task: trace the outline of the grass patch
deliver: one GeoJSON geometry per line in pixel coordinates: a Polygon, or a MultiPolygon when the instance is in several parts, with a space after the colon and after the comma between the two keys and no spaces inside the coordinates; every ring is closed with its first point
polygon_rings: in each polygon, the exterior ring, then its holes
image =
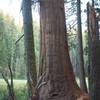
{"type": "MultiPolygon", "coordinates": [[[[25,80],[14,80],[14,88],[16,99],[17,100],[27,100],[27,86],[26,82],[28,81],[25,80]]],[[[7,95],[8,90],[7,89],[7,85],[3,79],[0,79],[0,100],[5,100],[5,99],[7,95]]]]}

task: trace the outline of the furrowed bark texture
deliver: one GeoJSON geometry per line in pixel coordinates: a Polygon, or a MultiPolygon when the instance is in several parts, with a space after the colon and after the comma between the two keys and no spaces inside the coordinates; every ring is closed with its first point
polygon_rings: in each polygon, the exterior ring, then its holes
{"type": "Polygon", "coordinates": [[[90,85],[89,89],[90,90],[89,92],[90,96],[90,100],[100,100],[100,44],[99,35],[98,20],[97,18],[95,9],[88,3],[87,6],[87,13],[88,17],[87,15],[88,20],[87,18],[88,22],[88,37],[89,43],[88,41],[89,45],[89,87],[90,85]]]}
{"type": "MultiPolygon", "coordinates": [[[[66,40],[65,34],[66,34],[65,16],[64,13],[64,0],[40,0],[40,25],[41,33],[41,37],[40,60],[40,67],[39,72],[41,76],[44,72],[46,73],[44,78],[43,78],[42,82],[47,82],[47,84],[41,86],[39,90],[39,100],[77,100],[77,99],[78,98],[80,98],[83,93],[79,88],[75,80],[75,77],[73,71],[72,66],[69,55],[68,48],[68,44],[66,40]]],[[[79,99],[78,100],[84,100],[86,99],[79,99]]]]}

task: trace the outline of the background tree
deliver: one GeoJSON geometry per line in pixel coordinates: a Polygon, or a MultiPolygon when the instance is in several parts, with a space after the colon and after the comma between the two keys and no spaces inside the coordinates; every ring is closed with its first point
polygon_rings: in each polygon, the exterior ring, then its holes
{"type": "Polygon", "coordinates": [[[85,78],[85,73],[84,66],[84,62],[83,49],[83,45],[82,36],[82,32],[81,19],[81,1],[79,0],[77,0],[77,20],[78,34],[78,56],[79,54],[78,59],[79,59],[78,62],[79,60],[80,72],[80,85],[82,89],[82,90],[87,92],[87,88],[85,78]]]}
{"type": "MultiPolygon", "coordinates": [[[[80,69],[81,70],[79,62],[80,62],[79,56],[76,55],[79,55],[79,43],[78,39],[79,41],[78,37],[79,38],[77,34],[78,32],[79,34],[78,29],[77,25],[78,27],[77,19],[79,19],[77,16],[77,0],[67,0],[67,2],[65,2],[65,11],[66,19],[67,31],[68,35],[67,33],[68,40],[68,44],[70,48],[69,50],[70,52],[70,56],[72,64],[74,67],[73,67],[75,75],[77,76],[75,77],[78,77],[81,82],[82,78],[80,78],[80,71],[81,73],[80,69]]],[[[88,58],[85,52],[86,50],[86,45],[87,47],[86,41],[86,37],[85,39],[86,34],[85,33],[87,32],[81,32],[82,34],[82,44],[83,52],[84,68],[86,70],[84,70],[86,73],[87,75],[87,58],[88,58]]],[[[81,21],[81,26],[85,27],[86,21],[84,20],[81,21]]],[[[84,11],[83,7],[82,6],[81,13],[83,17],[84,11]]],[[[81,5],[84,6],[82,5],[86,6],[82,3],[84,3],[84,1],[81,1],[81,5]]]]}
{"type": "MultiPolygon", "coordinates": [[[[6,14],[1,11],[0,14],[0,32],[1,30],[0,39],[0,100],[5,100],[8,95],[8,89],[6,87],[7,84],[5,83],[4,79],[1,78],[3,78],[1,73],[3,72],[5,76],[9,81],[10,83],[10,74],[8,66],[8,57],[11,58],[11,67],[13,74],[14,84],[14,88],[16,100],[24,100],[28,97],[27,96],[26,81],[27,75],[26,77],[27,72],[26,65],[24,60],[25,56],[24,45],[24,37],[18,42],[16,43],[18,44],[15,44],[16,42],[20,37],[23,33],[23,30],[22,25],[15,23],[15,21],[12,16],[11,16],[8,14],[6,14]]],[[[39,63],[39,23],[37,21],[33,21],[33,28],[35,29],[34,34],[35,51],[36,55],[36,64],[38,67],[39,63]]]]}
{"type": "Polygon", "coordinates": [[[0,28],[2,28],[1,31],[1,36],[2,36],[1,40],[0,49],[1,47],[0,52],[1,50],[0,55],[1,55],[0,59],[1,57],[0,62],[0,68],[1,66],[0,70],[1,74],[2,75],[4,79],[7,84],[7,90],[8,88],[7,92],[7,96],[8,97],[4,96],[8,99],[14,100],[15,98],[14,92],[13,79],[12,63],[13,61],[14,45],[15,37],[15,33],[18,32],[18,31],[14,22],[13,18],[12,18],[8,15],[3,14],[3,12],[0,12],[0,16],[1,20],[0,18],[1,23],[0,24],[0,28]],[[9,80],[10,78],[10,82],[9,80]]]}
{"type": "Polygon", "coordinates": [[[27,75],[28,85],[29,99],[32,99],[33,100],[34,96],[34,88],[36,84],[36,77],[37,79],[36,69],[35,54],[34,43],[33,32],[32,19],[31,4],[31,0],[23,0],[22,9],[23,18],[24,32],[24,37],[25,51],[25,56],[27,68],[27,75]]]}
{"type": "Polygon", "coordinates": [[[15,44],[14,43],[16,38],[15,33],[19,32],[18,31],[15,24],[13,19],[9,16],[8,15],[4,15],[2,12],[0,16],[2,17],[2,22],[4,23],[0,23],[0,24],[2,27],[1,26],[2,30],[1,28],[2,32],[2,38],[0,48],[1,48],[0,51],[1,51],[0,54],[1,55],[0,59],[1,57],[0,62],[0,67],[1,65],[2,69],[7,68],[10,58],[11,60],[11,66],[13,61],[14,46],[15,44]]]}
{"type": "Polygon", "coordinates": [[[89,43],[88,41],[89,45],[89,72],[90,78],[89,82],[90,92],[89,91],[90,95],[90,99],[93,100],[99,100],[100,98],[99,92],[100,90],[100,86],[99,88],[100,80],[99,81],[100,72],[99,74],[100,68],[99,70],[100,63],[99,58],[100,60],[100,51],[99,53],[100,49],[100,41],[98,37],[99,31],[96,30],[99,30],[97,23],[97,17],[96,13],[95,8],[93,8],[88,2],[87,7],[87,13],[88,17],[87,15],[88,21],[88,37],[89,43]]]}

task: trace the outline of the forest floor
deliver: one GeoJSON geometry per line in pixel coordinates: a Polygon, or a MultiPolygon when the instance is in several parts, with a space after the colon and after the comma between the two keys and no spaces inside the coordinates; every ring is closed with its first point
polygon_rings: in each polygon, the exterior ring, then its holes
{"type": "MultiPolygon", "coordinates": [[[[27,86],[26,82],[28,81],[25,80],[14,80],[14,91],[15,89],[16,100],[27,100],[27,86]]],[[[7,85],[3,79],[0,79],[0,100],[5,100],[5,98],[7,95],[7,85]]]]}
{"type": "MultiPolygon", "coordinates": [[[[16,100],[27,100],[27,80],[15,80],[14,78],[14,88],[15,92],[16,100]]],[[[7,95],[7,85],[4,80],[5,79],[0,79],[0,100],[5,100],[5,98],[7,95]]],[[[80,79],[76,78],[78,84],[79,84],[79,80],[80,79]]],[[[88,84],[88,79],[86,78],[87,86],[88,84]]]]}

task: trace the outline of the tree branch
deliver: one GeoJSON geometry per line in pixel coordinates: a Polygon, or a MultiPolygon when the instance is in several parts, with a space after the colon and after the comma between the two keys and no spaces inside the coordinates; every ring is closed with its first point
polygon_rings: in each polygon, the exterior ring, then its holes
{"type": "Polygon", "coordinates": [[[24,37],[24,33],[15,43],[15,45],[24,37]]]}
{"type": "Polygon", "coordinates": [[[2,76],[6,83],[9,89],[10,89],[10,85],[8,80],[6,76],[5,77],[4,73],[2,73],[2,76]]]}

